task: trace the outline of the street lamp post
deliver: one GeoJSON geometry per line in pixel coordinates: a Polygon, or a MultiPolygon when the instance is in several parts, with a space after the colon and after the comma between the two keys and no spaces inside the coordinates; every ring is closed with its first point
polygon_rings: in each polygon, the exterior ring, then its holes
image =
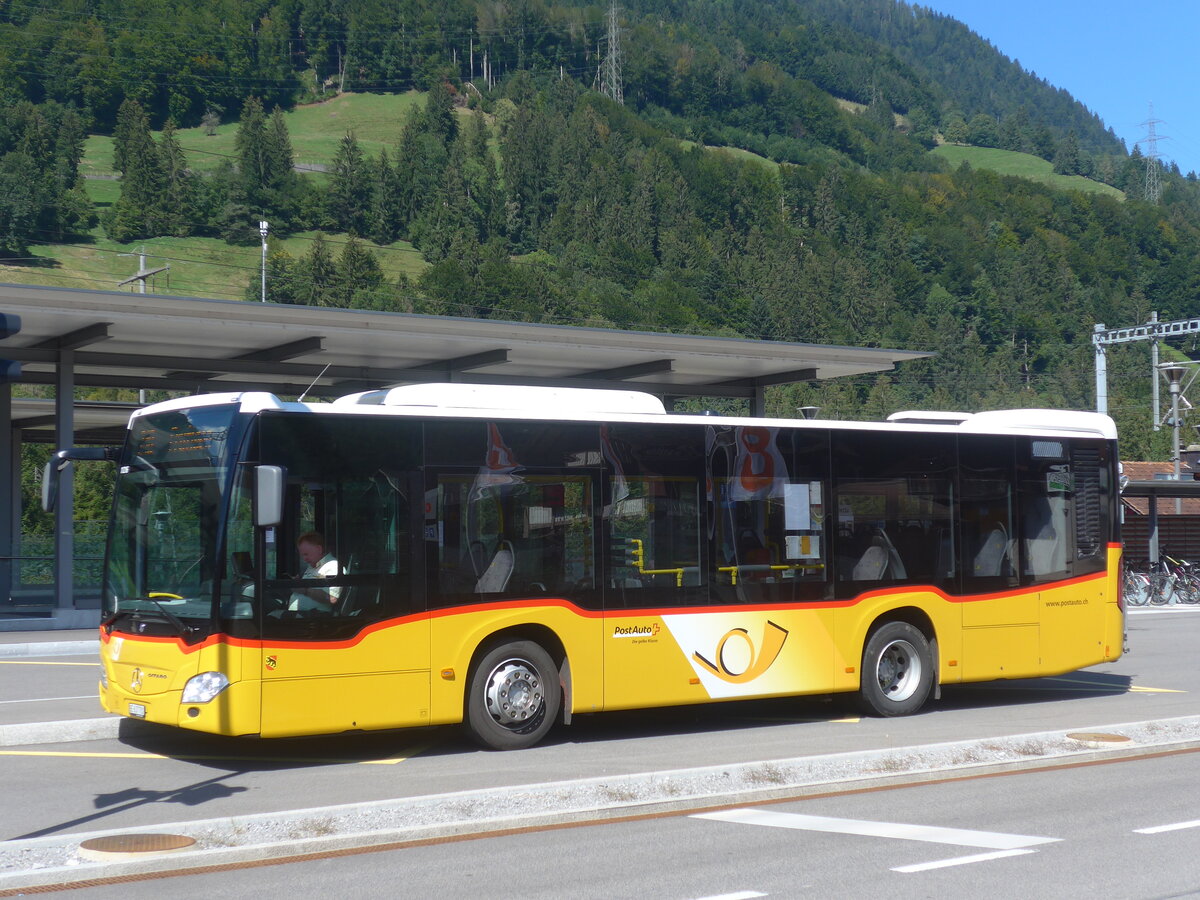
{"type": "Polygon", "coordinates": [[[268,241],[269,223],[265,220],[260,220],[259,225],[259,231],[262,241],[261,287],[261,301],[265,303],[267,298],[266,291],[266,274],[268,241]]]}

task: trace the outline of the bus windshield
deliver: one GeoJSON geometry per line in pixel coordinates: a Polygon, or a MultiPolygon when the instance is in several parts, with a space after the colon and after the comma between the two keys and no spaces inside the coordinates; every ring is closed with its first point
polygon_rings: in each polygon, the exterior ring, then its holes
{"type": "Polygon", "coordinates": [[[162,622],[167,632],[195,627],[197,620],[210,621],[215,583],[220,574],[217,563],[224,499],[230,487],[234,452],[242,431],[236,405],[213,405],[141,416],[134,420],[120,461],[102,604],[106,618],[128,614],[162,622]]]}

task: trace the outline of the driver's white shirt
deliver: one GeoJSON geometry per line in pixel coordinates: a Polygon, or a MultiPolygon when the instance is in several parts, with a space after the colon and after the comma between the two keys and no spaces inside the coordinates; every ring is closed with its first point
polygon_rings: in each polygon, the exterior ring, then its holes
{"type": "MultiPolygon", "coordinates": [[[[329,609],[332,604],[336,604],[341,594],[341,587],[335,586],[327,589],[320,589],[328,594],[331,603],[321,602],[303,593],[296,592],[292,594],[288,609],[296,610],[329,609]]],[[[336,558],[331,554],[326,553],[315,565],[308,565],[301,575],[301,579],[312,579],[336,577],[339,573],[339,567],[336,558]]]]}

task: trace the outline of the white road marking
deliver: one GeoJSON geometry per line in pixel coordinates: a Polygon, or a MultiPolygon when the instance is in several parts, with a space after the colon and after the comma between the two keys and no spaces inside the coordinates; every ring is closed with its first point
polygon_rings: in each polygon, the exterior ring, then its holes
{"type": "Polygon", "coordinates": [[[41,698],[28,699],[8,700],[0,701],[0,704],[16,703],[45,702],[61,700],[94,699],[98,696],[94,693],[93,694],[76,696],[63,697],[41,698]]]}
{"type": "Polygon", "coordinates": [[[870,821],[786,813],[757,809],[737,809],[711,813],[697,814],[692,817],[744,824],[812,831],[909,840],[983,848],[991,850],[1013,850],[1062,840],[1055,838],[989,832],[931,826],[870,821]]]}
{"type": "Polygon", "coordinates": [[[1135,829],[1133,833],[1148,834],[1154,834],[1200,827],[1200,820],[1194,820],[1190,821],[1139,829],[1135,829]]]}
{"type": "Polygon", "coordinates": [[[700,898],[697,900],[753,900],[753,898],[759,898],[769,896],[766,894],[753,891],[743,891],[741,892],[731,893],[700,898]]]}
{"type": "Polygon", "coordinates": [[[1128,615],[1151,615],[1181,613],[1193,613],[1200,612],[1200,605],[1187,605],[1185,606],[1163,607],[1143,607],[1125,608],[1128,615]]]}
{"type": "Polygon", "coordinates": [[[942,868],[988,861],[1008,857],[1036,853],[1037,851],[1030,849],[1012,849],[960,857],[930,862],[897,867],[893,867],[892,871],[904,873],[913,873],[942,868]]]}

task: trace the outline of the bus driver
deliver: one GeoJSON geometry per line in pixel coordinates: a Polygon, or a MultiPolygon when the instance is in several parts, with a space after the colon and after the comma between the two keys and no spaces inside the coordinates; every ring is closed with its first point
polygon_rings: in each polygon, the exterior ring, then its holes
{"type": "MultiPolygon", "coordinates": [[[[297,541],[297,548],[300,558],[307,566],[300,576],[303,580],[336,577],[339,573],[338,561],[332,554],[327,552],[324,538],[319,532],[311,531],[300,535],[297,541]]],[[[295,610],[329,609],[337,604],[341,593],[341,587],[307,588],[294,590],[288,608],[295,610]]]]}

